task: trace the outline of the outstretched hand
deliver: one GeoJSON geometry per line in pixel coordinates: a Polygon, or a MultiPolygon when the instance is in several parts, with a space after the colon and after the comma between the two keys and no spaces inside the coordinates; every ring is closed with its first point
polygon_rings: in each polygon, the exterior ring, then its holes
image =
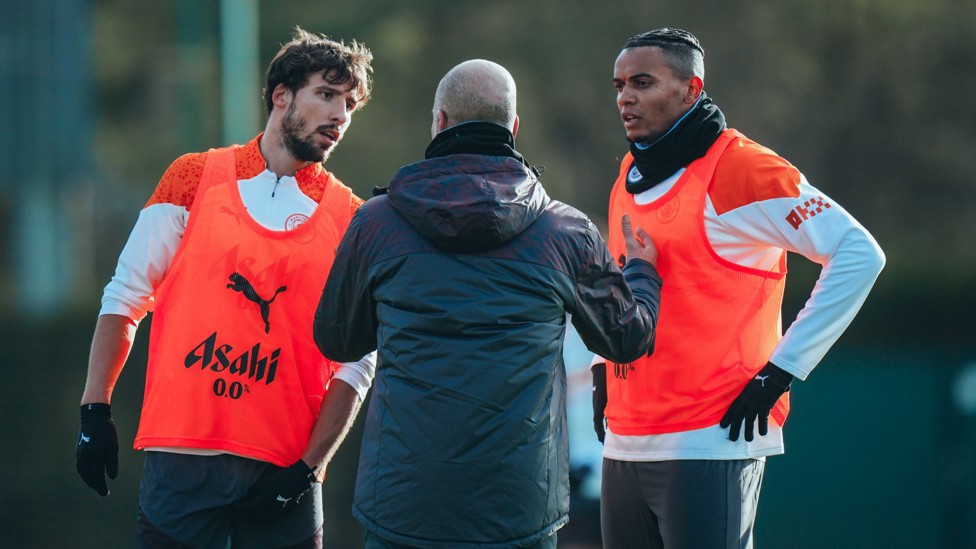
{"type": "Polygon", "coordinates": [[[621,218],[621,223],[626,250],[627,259],[641,259],[657,267],[658,253],[652,238],[643,228],[639,227],[635,231],[632,227],[631,221],[629,215],[625,214],[621,218]]]}

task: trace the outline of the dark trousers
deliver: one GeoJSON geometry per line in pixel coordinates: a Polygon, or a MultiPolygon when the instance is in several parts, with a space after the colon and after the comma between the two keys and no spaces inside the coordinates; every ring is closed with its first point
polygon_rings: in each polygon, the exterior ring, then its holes
{"type": "MultiPolygon", "coordinates": [[[[425,549],[422,547],[393,543],[379,537],[367,530],[365,534],[365,549],[425,549]]],[[[556,549],[556,544],[557,536],[555,533],[550,536],[539,541],[539,542],[524,547],[518,549],[556,549]]]]}
{"type": "Polygon", "coordinates": [[[604,459],[601,495],[601,524],[604,549],[751,549],[753,545],[753,529],[765,462],[758,460],[683,460],[652,462],[628,462],[604,459]]]}

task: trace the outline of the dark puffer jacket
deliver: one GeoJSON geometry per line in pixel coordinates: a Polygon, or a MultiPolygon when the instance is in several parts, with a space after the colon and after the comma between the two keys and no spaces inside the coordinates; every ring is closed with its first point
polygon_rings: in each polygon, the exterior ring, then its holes
{"type": "MultiPolygon", "coordinates": [[[[357,211],[342,242],[316,314],[314,333],[322,353],[334,360],[350,361],[378,348],[377,373],[367,414],[353,512],[366,528],[389,541],[423,547],[519,547],[551,534],[566,522],[568,510],[568,452],[565,405],[566,379],[561,355],[567,312],[589,349],[611,360],[628,363],[652,347],[661,281],[652,265],[631,260],[621,274],[596,228],[580,211],[549,198],[533,172],[511,148],[511,154],[445,154],[402,168],[388,187],[388,194],[371,199],[357,211]]],[[[457,138],[485,132],[485,127],[463,127],[457,138]]]]}

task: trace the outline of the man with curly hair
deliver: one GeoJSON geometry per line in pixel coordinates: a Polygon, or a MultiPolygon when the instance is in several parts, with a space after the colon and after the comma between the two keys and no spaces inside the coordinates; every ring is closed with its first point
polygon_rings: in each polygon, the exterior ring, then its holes
{"type": "Polygon", "coordinates": [[[75,464],[83,480],[103,497],[109,492],[104,475],[114,479],[118,472],[118,442],[110,405],[113,389],[128,356],[139,320],[153,310],[144,404],[134,448],[146,451],[138,517],[138,547],[226,547],[229,540],[234,547],[322,547],[321,484],[329,461],[345,436],[373,379],[373,355],[343,365],[327,360],[317,351],[310,329],[319,292],[331,268],[333,252],[361,199],[322,166],[350,126],[352,115],[368,101],[371,91],[371,52],[357,41],[348,44],[298,29],[292,41],[284,44],[269,66],[264,96],[268,118],[264,131],[246,144],[184,155],[171,164],[142,211],[121,254],[116,272],[106,287],[92,345],[82,405],[75,464]]]}

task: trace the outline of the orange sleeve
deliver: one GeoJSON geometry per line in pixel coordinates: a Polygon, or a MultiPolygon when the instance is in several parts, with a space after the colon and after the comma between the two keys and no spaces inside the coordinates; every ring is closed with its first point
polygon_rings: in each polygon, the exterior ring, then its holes
{"type": "Polygon", "coordinates": [[[206,153],[190,153],[177,158],[169,167],[163,175],[156,188],[144,207],[155,204],[164,203],[182,206],[189,210],[193,202],[200,183],[206,159],[206,153]]]}
{"type": "Polygon", "coordinates": [[[709,196],[718,215],[752,203],[771,199],[790,197],[795,198],[800,195],[800,172],[787,161],[769,149],[747,139],[738,139],[730,145],[718,163],[712,184],[709,190],[709,196]]]}

